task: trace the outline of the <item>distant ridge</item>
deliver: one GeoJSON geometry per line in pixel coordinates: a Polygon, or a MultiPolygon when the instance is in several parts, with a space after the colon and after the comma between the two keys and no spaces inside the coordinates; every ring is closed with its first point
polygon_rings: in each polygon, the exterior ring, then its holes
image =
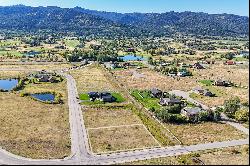
{"type": "Polygon", "coordinates": [[[243,36],[248,37],[249,31],[249,17],[230,14],[209,14],[201,12],[174,12],[174,11],[163,13],[124,13],[126,14],[111,12],[105,12],[85,9],[80,7],[70,8],[62,8],[53,6],[45,7],[32,7],[21,5],[0,7],[0,29],[5,30],[39,31],[38,30],[53,32],[75,33],[80,35],[84,35],[107,36],[111,37],[126,36],[170,36],[178,33],[185,34],[215,36],[233,36],[231,37],[243,36]]]}

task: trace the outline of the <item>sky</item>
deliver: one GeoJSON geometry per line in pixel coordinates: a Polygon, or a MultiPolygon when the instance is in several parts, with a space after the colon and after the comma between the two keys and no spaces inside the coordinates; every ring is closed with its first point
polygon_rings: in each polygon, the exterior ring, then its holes
{"type": "Polygon", "coordinates": [[[234,14],[244,16],[249,16],[249,0],[0,0],[0,6],[5,6],[21,4],[29,6],[57,6],[65,8],[71,8],[77,6],[82,7],[88,9],[103,11],[110,11],[124,13],[130,13],[134,12],[149,13],[154,12],[161,13],[171,11],[182,12],[184,11],[203,12],[214,14],[219,14],[223,13],[234,14]]]}

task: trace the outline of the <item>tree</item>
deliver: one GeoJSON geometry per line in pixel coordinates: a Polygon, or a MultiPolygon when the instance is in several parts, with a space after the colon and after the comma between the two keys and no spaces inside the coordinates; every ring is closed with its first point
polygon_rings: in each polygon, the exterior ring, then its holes
{"type": "Polygon", "coordinates": [[[153,65],[153,58],[151,57],[148,58],[148,63],[151,65],[153,65]]]}
{"type": "Polygon", "coordinates": [[[249,110],[245,109],[242,109],[235,112],[235,119],[238,121],[240,121],[244,122],[249,121],[249,110]]]}
{"type": "Polygon", "coordinates": [[[238,111],[240,107],[240,101],[239,97],[234,97],[234,98],[227,100],[224,102],[224,112],[227,116],[232,117],[234,117],[236,111],[238,111]]]}

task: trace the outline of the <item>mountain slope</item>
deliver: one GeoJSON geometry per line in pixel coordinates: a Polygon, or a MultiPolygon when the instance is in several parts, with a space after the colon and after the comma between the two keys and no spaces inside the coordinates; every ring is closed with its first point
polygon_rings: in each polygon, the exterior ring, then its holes
{"type": "Polygon", "coordinates": [[[44,30],[54,32],[73,32],[80,35],[109,36],[109,37],[122,36],[157,36],[170,35],[178,33],[198,35],[221,36],[248,36],[249,30],[249,18],[247,17],[228,14],[213,14],[189,12],[182,12],[152,13],[128,13],[124,14],[111,12],[102,12],[93,10],[89,10],[78,7],[72,8],[46,7],[29,7],[21,5],[16,6],[6,7],[0,7],[0,29],[17,30],[31,31],[44,30]]]}

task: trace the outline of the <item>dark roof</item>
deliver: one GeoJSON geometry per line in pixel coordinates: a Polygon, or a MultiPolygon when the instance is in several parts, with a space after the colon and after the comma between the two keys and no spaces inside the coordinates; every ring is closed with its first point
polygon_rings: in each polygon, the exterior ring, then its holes
{"type": "Polygon", "coordinates": [[[154,89],[151,89],[151,93],[155,94],[162,93],[162,91],[156,88],[152,88],[154,89]]]}
{"type": "Polygon", "coordinates": [[[202,109],[198,107],[193,107],[195,108],[190,107],[186,107],[182,109],[184,110],[190,115],[195,115],[199,113],[200,112],[202,112],[202,109]]]}

